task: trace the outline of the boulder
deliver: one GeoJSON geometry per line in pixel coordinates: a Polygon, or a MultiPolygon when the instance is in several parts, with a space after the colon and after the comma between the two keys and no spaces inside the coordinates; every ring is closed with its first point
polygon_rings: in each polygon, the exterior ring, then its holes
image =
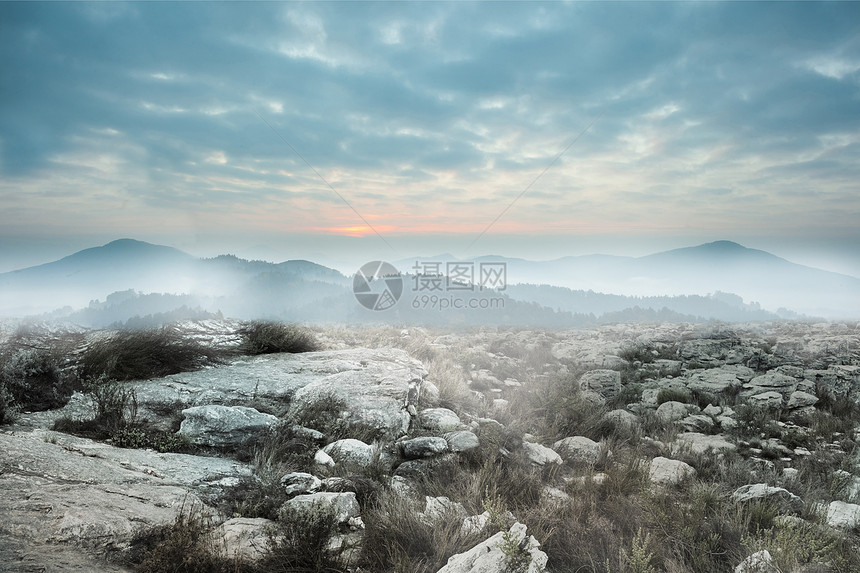
{"type": "Polygon", "coordinates": [[[582,375],[579,381],[579,386],[581,390],[595,392],[605,399],[610,399],[618,394],[621,390],[621,373],[615,370],[600,369],[587,372],[582,375]]]}
{"type": "Polygon", "coordinates": [[[360,508],[354,492],[321,492],[312,494],[299,495],[287,501],[281,509],[282,514],[285,510],[296,510],[305,512],[314,511],[324,511],[332,513],[339,524],[347,524],[353,518],[360,517],[360,508]]]}
{"type": "Polygon", "coordinates": [[[752,501],[767,500],[777,501],[787,509],[798,510],[802,507],[802,499],[783,488],[771,486],[763,483],[750,484],[737,488],[732,494],[731,499],[738,503],[744,503],[752,501]]]}
{"type": "Polygon", "coordinates": [[[776,392],[787,399],[793,391],[797,390],[798,381],[794,378],[778,372],[770,372],[763,375],[757,376],[744,385],[740,393],[741,397],[748,397],[768,392],[776,392]]]}
{"type": "Polygon", "coordinates": [[[336,351],[300,354],[295,356],[310,356],[304,364],[306,370],[295,372],[295,376],[302,379],[302,386],[295,390],[290,406],[290,414],[294,415],[302,411],[333,399],[342,404],[351,423],[359,424],[377,431],[380,436],[395,439],[407,433],[411,420],[407,407],[419,401],[427,373],[422,364],[401,350],[391,349],[368,350],[364,348],[348,351],[336,351]]]}
{"type": "Polygon", "coordinates": [[[774,391],[769,391],[749,396],[748,399],[749,403],[755,405],[760,408],[771,409],[775,410],[781,408],[784,400],[783,396],[781,393],[774,391]]]}
{"type": "Polygon", "coordinates": [[[657,408],[656,414],[658,418],[664,422],[672,422],[679,421],[686,417],[688,414],[699,411],[698,407],[694,405],[675,401],[666,401],[657,408]]]}
{"type": "Polygon", "coordinates": [[[523,441],[522,448],[526,457],[533,465],[542,466],[549,464],[562,464],[562,458],[552,449],[537,443],[523,441]]]}
{"type": "Polygon", "coordinates": [[[233,518],[220,525],[216,537],[222,545],[227,558],[254,562],[266,556],[272,548],[272,542],[271,531],[277,526],[276,522],[262,518],[233,518]]]}
{"type": "Polygon", "coordinates": [[[649,470],[649,478],[651,482],[660,485],[676,485],[690,478],[695,477],[696,473],[695,469],[687,463],[678,460],[674,460],[663,457],[656,457],[651,462],[649,470]]]}
{"type": "Polygon", "coordinates": [[[281,478],[280,483],[286,494],[290,495],[314,493],[318,491],[322,485],[322,481],[314,475],[303,472],[294,472],[285,475],[281,478]]]}
{"type": "Polygon", "coordinates": [[[425,496],[425,510],[418,515],[423,522],[431,525],[439,523],[447,517],[452,516],[458,520],[466,520],[469,515],[462,504],[455,502],[444,496],[435,497],[431,496],[425,496]]]}
{"type": "Polygon", "coordinates": [[[527,536],[527,527],[520,523],[515,523],[508,532],[499,532],[466,552],[452,556],[444,566],[436,573],[497,573],[507,570],[507,558],[501,548],[506,534],[511,541],[519,545],[528,560],[522,569],[523,573],[545,573],[548,556],[540,549],[540,544],[531,536],[527,536]]]}
{"type": "Polygon", "coordinates": [[[722,368],[718,368],[701,371],[697,371],[692,374],[686,382],[686,385],[689,390],[697,392],[716,395],[725,393],[742,385],[741,379],[739,380],[735,371],[722,368]]]}
{"type": "Polygon", "coordinates": [[[404,458],[409,459],[414,459],[434,456],[448,451],[448,443],[445,438],[437,437],[418,437],[400,442],[400,447],[404,458]]]}
{"type": "Polygon", "coordinates": [[[408,429],[409,417],[404,408],[420,398],[427,372],[420,363],[399,349],[367,349],[360,348],[293,354],[287,353],[238,358],[228,365],[133,383],[141,416],[158,420],[189,407],[211,404],[232,405],[264,404],[276,410],[289,403],[292,411],[334,397],[345,402],[354,419],[380,428],[382,432],[399,435],[408,429]]]}
{"type": "Polygon", "coordinates": [[[480,444],[477,435],[470,431],[466,430],[459,430],[461,431],[448,432],[443,436],[446,441],[451,452],[463,452],[472,450],[478,448],[480,444]]]}
{"type": "MultiPolygon", "coordinates": [[[[127,549],[135,539],[153,528],[173,524],[180,511],[208,511],[201,502],[202,494],[216,494],[225,487],[234,485],[251,476],[250,466],[232,460],[190,455],[118,448],[103,443],[58,433],[37,431],[0,431],[0,515],[4,516],[0,530],[0,547],[20,543],[39,561],[49,555],[66,555],[65,546],[75,562],[88,560],[88,556],[127,549]]],[[[107,567],[82,565],[78,570],[114,570],[107,567]]],[[[41,570],[61,570],[49,561],[41,570]]]]}
{"type": "Polygon", "coordinates": [[[600,444],[584,436],[575,436],[561,439],[553,444],[553,449],[559,453],[565,461],[593,465],[600,459],[601,453],[601,449],[600,444]]]}
{"type": "Polygon", "coordinates": [[[819,400],[815,395],[801,391],[795,391],[790,395],[787,407],[791,409],[803,408],[809,406],[814,406],[819,400]]]}
{"type": "Polygon", "coordinates": [[[639,426],[640,418],[631,412],[623,409],[616,409],[606,413],[603,417],[603,421],[610,423],[617,429],[622,430],[629,431],[639,426]]]}
{"type": "Polygon", "coordinates": [[[679,435],[676,440],[677,444],[682,448],[688,448],[693,453],[704,453],[710,450],[715,452],[726,451],[735,451],[737,447],[720,435],[707,435],[695,432],[686,432],[679,435]]]}
{"type": "Polygon", "coordinates": [[[761,550],[748,556],[734,569],[734,573],[778,573],[781,571],[777,566],[775,561],[769,551],[765,550],[761,550]]]}
{"type": "Polygon", "coordinates": [[[372,464],[374,456],[374,447],[356,439],[348,438],[335,441],[327,445],[322,451],[330,456],[336,464],[344,463],[349,464],[353,464],[362,467],[367,467],[372,464]]]}
{"type": "Polygon", "coordinates": [[[273,415],[262,413],[253,408],[238,406],[207,405],[188,408],[182,411],[184,418],[178,433],[187,438],[194,444],[215,447],[236,447],[246,444],[271,430],[279,424],[279,419],[273,415]]]}
{"type": "Polygon", "coordinates": [[[710,416],[701,414],[687,416],[681,420],[681,425],[688,431],[697,432],[695,431],[704,432],[708,432],[713,428],[715,424],[714,420],[710,416]]]}
{"type": "Polygon", "coordinates": [[[421,411],[418,417],[418,423],[422,428],[441,433],[457,430],[461,428],[462,423],[458,415],[450,409],[444,408],[429,408],[421,411]]]}
{"type": "Polygon", "coordinates": [[[830,526],[839,529],[848,531],[856,529],[860,524],[860,505],[838,501],[833,501],[827,506],[826,523],[830,526]]]}

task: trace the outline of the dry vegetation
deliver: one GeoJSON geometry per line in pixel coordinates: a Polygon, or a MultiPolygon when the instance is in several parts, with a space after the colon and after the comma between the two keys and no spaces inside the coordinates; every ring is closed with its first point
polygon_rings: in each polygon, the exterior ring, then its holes
{"type": "MultiPolygon", "coordinates": [[[[290,472],[311,471],[319,442],[284,425],[257,445],[252,456],[256,476],[229,490],[213,503],[222,514],[275,520],[270,554],[258,563],[244,563],[226,554],[213,533],[216,516],[188,507],[173,525],[149,533],[129,558],[140,571],[437,572],[450,556],[468,549],[506,526],[502,517],[509,511],[541,542],[550,573],[617,572],[731,572],[750,553],[768,549],[781,573],[860,571],[859,530],[839,531],[825,524],[820,504],[835,500],[854,501],[845,476],[858,473],[856,430],[860,417],[858,405],[817,387],[818,406],[806,425],[795,424],[783,410],[758,407],[731,393],[713,397],[670,386],[658,389],[656,401],[734,407],[737,424],[730,435],[738,451],[696,453],[675,443],[680,428],[643,408],[632,426],[606,416],[609,411],[640,401],[645,389],[657,389],[662,374],[650,369],[659,360],[681,361],[676,343],[621,342],[617,354],[624,387],[618,395],[598,405],[578,385],[581,374],[595,366],[553,356],[559,334],[493,330],[451,334],[424,330],[319,328],[311,332],[271,323],[243,324],[241,350],[249,354],[354,347],[402,348],[424,364],[439,394],[424,405],[450,408],[470,423],[480,442],[479,448],[440,460],[411,491],[397,487],[381,445],[372,466],[337,468],[343,489],[355,492],[362,508],[364,535],[358,553],[331,549],[328,542],[342,533],[326,512],[289,512],[281,509],[287,499],[279,480],[290,472]],[[523,440],[549,445],[568,436],[584,436],[600,443],[601,453],[596,462],[535,465],[523,453],[523,440]],[[758,482],[784,488],[804,500],[802,508],[790,511],[776,499],[742,503],[731,496],[736,487],[758,482]],[[463,517],[453,511],[429,518],[422,513],[424,496],[445,496],[474,516],[488,509],[494,517],[486,527],[475,531],[463,530],[463,517]],[[660,455],[689,463],[697,474],[675,486],[657,487],[648,480],[649,462],[660,455]],[[513,381],[496,393],[472,374],[484,370],[500,381],[513,381]],[[791,449],[805,448],[809,455],[788,457],[770,438],[791,449]]],[[[133,392],[117,381],[152,377],[219,363],[230,356],[185,339],[175,330],[164,328],[152,331],[115,334],[91,342],[71,367],[54,354],[22,349],[4,354],[0,400],[0,422],[11,407],[57,407],[77,384],[91,393],[97,411],[93,423],[126,444],[151,447],[158,437],[134,439],[134,428],[133,392]]],[[[316,409],[301,412],[293,422],[322,431],[325,443],[348,436],[373,441],[366,429],[341,419],[342,405],[333,400],[316,409]]],[[[805,356],[796,360],[818,365],[827,357],[805,356]]],[[[683,364],[684,372],[703,365],[689,359],[683,364]]],[[[509,548],[512,568],[516,566],[516,548],[509,548]]],[[[776,342],[761,341],[772,352],[776,342]]]]}

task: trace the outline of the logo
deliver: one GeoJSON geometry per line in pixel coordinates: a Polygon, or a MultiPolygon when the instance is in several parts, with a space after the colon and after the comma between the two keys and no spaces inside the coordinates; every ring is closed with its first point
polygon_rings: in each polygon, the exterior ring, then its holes
{"type": "Polygon", "coordinates": [[[387,310],[395,305],[402,294],[403,288],[403,280],[398,270],[392,264],[382,261],[373,261],[363,265],[354,275],[353,286],[353,291],[357,300],[362,306],[375,311],[387,310]]]}

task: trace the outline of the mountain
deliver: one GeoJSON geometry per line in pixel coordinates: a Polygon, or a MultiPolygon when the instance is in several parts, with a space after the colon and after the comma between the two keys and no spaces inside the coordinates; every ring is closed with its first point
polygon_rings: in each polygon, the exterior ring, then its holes
{"type": "MultiPolygon", "coordinates": [[[[716,292],[735,293],[748,302],[756,302],[768,310],[788,309],[811,316],[834,318],[860,318],[860,279],[793,263],[765,251],[748,248],[731,241],[717,241],[696,246],[676,249],[641,257],[601,255],[570,256],[548,261],[532,261],[494,256],[476,258],[473,262],[489,261],[506,263],[508,285],[550,285],[570,289],[575,292],[603,293],[625,297],[706,296],[716,292]]],[[[409,259],[411,265],[435,261],[456,263],[458,259],[448,256],[409,259]]],[[[530,299],[545,304],[559,294],[547,291],[540,295],[532,289],[530,299]]],[[[581,312],[579,305],[550,305],[581,312]]]]}
{"type": "MultiPolygon", "coordinates": [[[[211,259],[199,259],[175,248],[129,239],[120,239],[101,246],[83,250],[53,262],[0,274],[0,315],[23,315],[49,312],[62,307],[82,308],[97,301],[119,292],[163,293],[167,295],[195,295],[200,305],[227,296],[239,296],[263,276],[286,277],[294,283],[323,283],[344,287],[350,281],[337,271],[308,261],[286,261],[278,264],[262,261],[249,261],[225,254],[211,259]]],[[[171,304],[170,299],[162,298],[158,308],[171,304]]],[[[129,294],[123,294],[123,304],[128,305],[129,294]]],[[[185,296],[183,305],[192,302],[185,296]]],[[[318,286],[316,291],[326,292],[318,286]]]]}
{"type": "Polygon", "coordinates": [[[602,255],[574,256],[548,261],[534,261],[490,255],[464,261],[447,254],[395,262],[403,274],[403,293],[397,307],[385,312],[366,312],[357,305],[352,292],[352,278],[311,261],[295,260],[278,263],[245,260],[229,254],[201,260],[174,248],[124,238],[47,264],[0,274],[0,315],[17,316],[45,313],[70,306],[54,316],[72,317],[83,324],[104,325],[134,317],[175,316],[179,309],[189,316],[220,312],[236,318],[279,318],[288,320],[369,321],[438,324],[542,324],[565,327],[607,320],[690,320],[713,319],[731,321],[767,320],[796,313],[833,318],[860,318],[860,279],[796,264],[766,252],[723,241],[672,250],[637,258],[602,255]],[[419,290],[416,274],[453,273],[452,264],[471,270],[475,289],[465,291],[452,281],[451,289],[419,290]],[[482,267],[503,265],[505,281],[492,285],[499,290],[479,288],[482,267]],[[502,307],[486,313],[452,306],[465,296],[492,310],[490,298],[504,299],[502,307]],[[433,304],[448,304],[446,312],[429,312],[433,304]]]}

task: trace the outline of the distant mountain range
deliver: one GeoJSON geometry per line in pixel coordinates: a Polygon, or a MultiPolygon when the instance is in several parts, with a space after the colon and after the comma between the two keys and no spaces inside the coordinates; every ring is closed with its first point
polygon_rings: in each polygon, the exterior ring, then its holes
{"type": "MultiPolygon", "coordinates": [[[[757,302],[764,308],[775,311],[781,308],[808,315],[828,317],[860,317],[860,279],[793,263],[767,252],[748,248],[730,241],[718,241],[697,246],[677,249],[637,258],[605,255],[573,256],[542,262],[500,257],[478,257],[475,261],[505,262],[507,266],[508,283],[523,283],[564,287],[574,290],[635,297],[658,297],[688,295],[708,295],[716,292],[735,293],[748,302],[757,302]]],[[[417,259],[419,263],[430,261],[457,262],[450,254],[435,257],[417,259]]],[[[403,266],[413,266],[416,260],[398,261],[403,266]]]]}
{"type": "Polygon", "coordinates": [[[791,263],[772,254],[725,241],[678,249],[638,258],[597,255],[563,258],[545,262],[490,256],[462,262],[449,255],[400,260],[393,265],[404,273],[402,299],[388,311],[370,311],[359,306],[352,293],[353,278],[311,261],[296,260],[277,263],[244,260],[228,254],[203,260],[173,248],[122,238],[100,247],[83,250],[51,263],[0,274],[0,316],[49,315],[96,327],[133,320],[140,323],[221,313],[230,317],[337,322],[374,322],[475,325],[488,324],[579,326],[608,321],[764,320],[801,314],[831,318],[860,318],[860,279],[791,263]],[[415,272],[435,268],[445,273],[449,263],[478,269],[484,263],[504,264],[507,281],[497,289],[415,290],[415,272]],[[472,299],[476,308],[438,309],[443,296],[451,306],[454,298],[472,299]]]}

